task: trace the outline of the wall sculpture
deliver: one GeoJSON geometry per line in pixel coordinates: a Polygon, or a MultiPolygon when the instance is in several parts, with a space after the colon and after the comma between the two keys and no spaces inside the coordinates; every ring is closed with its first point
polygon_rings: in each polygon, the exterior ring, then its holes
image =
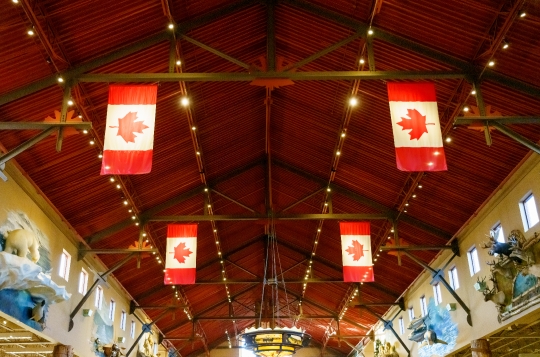
{"type": "Polygon", "coordinates": [[[0,310],[33,328],[40,331],[44,330],[49,305],[67,300],[71,297],[64,288],[53,282],[50,275],[51,271],[51,263],[48,245],[48,238],[24,212],[9,211],[5,222],[0,223],[0,273],[0,310]]]}
{"type": "Polygon", "coordinates": [[[443,356],[449,353],[455,347],[458,335],[458,329],[457,324],[452,321],[449,311],[440,304],[436,306],[434,298],[430,298],[427,308],[428,312],[426,316],[414,319],[410,323],[407,328],[411,331],[408,337],[409,340],[419,343],[418,348],[418,353],[420,357],[430,357],[433,355],[443,356]]]}
{"type": "Polygon", "coordinates": [[[498,242],[491,234],[488,242],[482,243],[482,248],[489,249],[488,254],[494,257],[493,261],[486,262],[490,267],[490,275],[487,282],[485,277],[478,280],[474,288],[484,295],[484,300],[493,302],[498,312],[498,320],[501,322],[519,313],[540,302],[540,259],[540,234],[536,232],[530,238],[526,238],[520,230],[513,230],[508,237],[506,242],[498,242]]]}

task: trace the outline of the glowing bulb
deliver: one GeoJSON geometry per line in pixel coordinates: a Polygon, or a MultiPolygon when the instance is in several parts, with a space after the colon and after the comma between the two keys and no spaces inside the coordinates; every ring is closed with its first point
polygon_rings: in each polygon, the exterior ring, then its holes
{"type": "Polygon", "coordinates": [[[522,11],[519,16],[522,18],[526,16],[526,12],[524,11],[522,11]]]}
{"type": "Polygon", "coordinates": [[[469,107],[467,106],[466,105],[463,109],[464,112],[468,112],[469,111],[469,107]]]}
{"type": "Polygon", "coordinates": [[[121,189],[121,185],[119,184],[117,184],[116,187],[117,189],[121,189]]]}
{"type": "Polygon", "coordinates": [[[361,58],[359,62],[361,63],[359,64],[364,64],[365,62],[364,58],[361,58]]]}
{"type": "Polygon", "coordinates": [[[59,81],[60,83],[64,82],[63,78],[62,77],[58,77],[57,81],[58,79],[58,83],[59,81]]]}
{"type": "Polygon", "coordinates": [[[100,159],[103,157],[102,153],[99,153],[98,155],[98,159],[99,157],[100,159]]]}
{"type": "Polygon", "coordinates": [[[90,140],[89,143],[90,145],[94,145],[95,143],[95,141],[94,140],[90,140]]]}
{"type": "Polygon", "coordinates": [[[168,26],[169,29],[174,29],[174,24],[170,23],[168,26]]]}
{"type": "Polygon", "coordinates": [[[189,99],[186,97],[182,97],[181,101],[181,105],[185,107],[187,107],[189,104],[189,99]]]}
{"type": "Polygon", "coordinates": [[[340,156],[341,152],[339,151],[337,151],[336,154],[338,156],[340,156]]]}
{"type": "Polygon", "coordinates": [[[342,132],[341,137],[345,137],[346,135],[346,133],[344,132],[342,132]]]}
{"type": "Polygon", "coordinates": [[[196,127],[194,126],[193,125],[191,129],[194,131],[196,130],[196,127]]]}
{"type": "Polygon", "coordinates": [[[493,65],[494,67],[495,62],[492,60],[488,62],[488,66],[492,67],[493,65]]]}
{"type": "Polygon", "coordinates": [[[88,130],[85,129],[81,132],[83,132],[83,134],[88,134],[88,130]]]}
{"type": "Polygon", "coordinates": [[[181,65],[181,61],[179,60],[177,60],[176,63],[177,66],[180,66],[181,65]]]}
{"type": "Polygon", "coordinates": [[[349,103],[352,107],[356,106],[358,103],[358,99],[354,97],[352,97],[351,99],[350,97],[349,103]]]}
{"type": "Polygon", "coordinates": [[[508,42],[504,42],[502,47],[503,49],[507,49],[509,47],[509,43],[508,42]]]}
{"type": "Polygon", "coordinates": [[[368,35],[372,35],[373,34],[373,30],[371,29],[368,30],[368,35]]]}
{"type": "Polygon", "coordinates": [[[471,92],[472,95],[476,95],[477,91],[476,93],[476,90],[473,89],[471,92]]]}
{"type": "Polygon", "coordinates": [[[123,203],[124,205],[128,205],[129,202],[126,200],[124,200],[123,203]]]}
{"type": "Polygon", "coordinates": [[[27,33],[29,36],[33,36],[35,34],[33,30],[31,29],[27,31],[27,33]]]}
{"type": "Polygon", "coordinates": [[[67,103],[70,107],[72,105],[75,103],[71,100],[68,100],[67,103]]]}
{"type": "Polygon", "coordinates": [[[110,182],[114,182],[115,180],[115,178],[114,177],[110,177],[110,182]]]}

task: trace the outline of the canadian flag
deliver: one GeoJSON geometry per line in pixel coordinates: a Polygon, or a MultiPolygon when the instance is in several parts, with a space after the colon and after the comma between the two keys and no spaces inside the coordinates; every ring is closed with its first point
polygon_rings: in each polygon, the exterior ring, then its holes
{"type": "Polygon", "coordinates": [[[143,174],[151,171],[157,94],[157,85],[148,86],[132,85],[112,85],[109,89],[109,95],[101,173],[102,175],[113,174],[143,174]]]}
{"type": "Polygon", "coordinates": [[[165,285],[186,284],[194,284],[196,277],[196,262],[197,240],[197,224],[172,224],[168,225],[166,258],[164,282],[165,285]]]}
{"type": "Polygon", "coordinates": [[[400,171],[443,171],[447,169],[438,114],[435,87],[433,83],[387,83],[389,101],[393,132],[397,166],[400,171]]]}
{"type": "Polygon", "coordinates": [[[374,278],[371,251],[370,222],[340,222],[341,241],[343,268],[343,274],[344,282],[373,282],[374,278]]]}

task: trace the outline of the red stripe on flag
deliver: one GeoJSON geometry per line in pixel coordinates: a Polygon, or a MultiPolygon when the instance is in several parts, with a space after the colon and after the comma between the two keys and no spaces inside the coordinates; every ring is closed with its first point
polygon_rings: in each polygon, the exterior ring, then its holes
{"type": "Polygon", "coordinates": [[[109,97],[108,104],[121,105],[138,104],[142,104],[155,105],[157,100],[157,86],[155,85],[146,86],[138,85],[111,85],[109,88],[109,97]]]}
{"type": "Polygon", "coordinates": [[[168,268],[170,269],[166,269],[164,277],[164,285],[188,284],[195,284],[196,276],[196,268],[182,268],[172,269],[168,268]]]}
{"type": "Polygon", "coordinates": [[[152,156],[153,150],[140,151],[122,150],[105,150],[103,153],[101,175],[112,174],[142,174],[151,172],[152,162],[152,156]]]}
{"type": "Polygon", "coordinates": [[[341,235],[370,235],[370,222],[340,222],[340,231],[341,235]]]}
{"type": "Polygon", "coordinates": [[[437,102],[436,98],[435,87],[433,83],[392,83],[388,82],[387,85],[388,95],[389,101],[414,102],[418,101],[431,102],[437,102]]]}
{"type": "Polygon", "coordinates": [[[400,147],[395,149],[397,166],[399,170],[406,171],[443,171],[447,170],[447,167],[444,149],[435,147],[421,147],[417,148],[413,147],[400,147]]]}
{"type": "Polygon", "coordinates": [[[197,237],[197,224],[169,224],[167,229],[167,237],[171,238],[188,237],[197,237]]]}
{"type": "Polygon", "coordinates": [[[344,282],[374,282],[373,266],[343,266],[343,274],[344,282]]]}

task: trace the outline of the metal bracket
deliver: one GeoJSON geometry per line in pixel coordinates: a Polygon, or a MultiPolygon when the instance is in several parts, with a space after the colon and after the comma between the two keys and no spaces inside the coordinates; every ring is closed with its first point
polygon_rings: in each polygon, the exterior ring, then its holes
{"type": "Polygon", "coordinates": [[[403,252],[417,250],[451,250],[455,255],[460,256],[458,244],[456,240],[453,240],[450,245],[431,245],[397,246],[384,246],[380,247],[380,251],[394,251],[403,252]]]}
{"type": "Polygon", "coordinates": [[[4,173],[3,171],[5,170],[5,163],[1,163],[3,164],[0,164],[0,178],[5,182],[6,182],[8,178],[7,177],[4,173]]]}
{"type": "Polygon", "coordinates": [[[158,252],[157,248],[132,249],[87,249],[85,244],[81,243],[80,242],[78,252],[78,260],[83,259],[88,253],[93,254],[137,254],[139,255],[143,253],[147,253],[158,252]]]}
{"type": "Polygon", "coordinates": [[[354,303],[351,303],[347,306],[354,307],[363,307],[384,306],[399,306],[402,311],[405,311],[405,302],[403,297],[402,297],[396,302],[392,302],[384,303],[386,302],[380,303],[369,303],[365,304],[359,303],[358,304],[354,303]]]}
{"type": "Polygon", "coordinates": [[[4,155],[0,157],[0,165],[5,163],[9,160],[26,150],[47,137],[54,131],[58,129],[57,127],[50,127],[41,133],[25,142],[21,144],[4,155]]]}
{"type": "Polygon", "coordinates": [[[156,323],[163,317],[164,317],[167,312],[168,311],[165,311],[159,315],[156,319],[149,323],[142,323],[142,328],[141,332],[136,339],[128,351],[125,355],[128,357],[133,350],[135,346],[137,346],[140,340],[144,334],[151,331],[152,326],[156,323]]]}
{"type": "Polygon", "coordinates": [[[406,251],[403,253],[425,269],[431,272],[433,279],[430,284],[435,284],[439,282],[445,287],[467,313],[467,321],[470,326],[472,326],[472,320],[470,310],[467,306],[463,301],[452,288],[444,278],[444,269],[457,254],[454,254],[445,265],[443,269],[436,270],[432,268],[428,265],[411,254],[406,251]]]}

